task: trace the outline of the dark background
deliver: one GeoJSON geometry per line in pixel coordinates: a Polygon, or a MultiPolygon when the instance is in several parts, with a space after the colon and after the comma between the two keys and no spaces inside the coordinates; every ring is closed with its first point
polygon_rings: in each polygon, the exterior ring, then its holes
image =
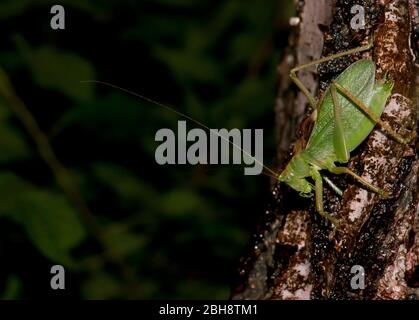
{"type": "MultiPolygon", "coordinates": [[[[49,167],[38,154],[33,138],[0,96],[0,298],[66,297],[98,299],[135,298],[228,298],[240,255],[244,252],[269,196],[269,178],[262,176],[244,176],[242,166],[196,166],[186,165],[158,166],[154,159],[156,131],[162,128],[176,129],[180,116],[109,87],[78,83],[82,80],[96,79],[110,82],[170,105],[214,128],[264,128],[264,162],[270,166],[275,154],[274,107],[276,88],[276,65],[288,38],[288,19],[293,13],[292,0],[226,1],[216,4],[212,0],[190,1],[184,0],[60,1],[66,10],[66,30],[50,29],[50,9],[57,1],[3,0],[0,5],[0,65],[10,77],[16,91],[48,137],[59,159],[69,169],[78,189],[100,226],[103,234],[102,242],[95,237],[58,184],[49,167]],[[57,292],[50,289],[50,267],[61,263],[66,269],[66,291],[57,292]],[[119,267],[108,261],[102,251],[114,251],[132,273],[134,280],[125,278],[119,267]]],[[[198,126],[188,121],[188,129],[198,126]]]]}

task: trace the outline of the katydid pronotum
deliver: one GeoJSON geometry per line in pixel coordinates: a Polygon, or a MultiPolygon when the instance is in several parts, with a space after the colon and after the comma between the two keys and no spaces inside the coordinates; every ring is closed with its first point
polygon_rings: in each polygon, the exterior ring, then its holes
{"type": "MultiPolygon", "coordinates": [[[[379,194],[384,197],[388,196],[387,192],[375,186],[345,167],[337,167],[335,163],[347,163],[351,152],[364,141],[377,123],[398,142],[407,145],[405,139],[395,132],[385,123],[379,119],[383,111],[394,84],[392,80],[375,80],[375,63],[371,60],[359,60],[352,64],[337,77],[326,90],[318,102],[295,74],[302,69],[347,55],[369,50],[373,45],[371,41],[368,45],[353,49],[316,60],[306,64],[291,69],[290,77],[307,98],[316,115],[315,123],[306,146],[295,153],[280,175],[254,158],[255,161],[262,165],[272,175],[281,182],[285,183],[305,197],[311,196],[314,190],[315,194],[316,211],[333,223],[336,228],[337,220],[323,209],[323,179],[320,170],[327,170],[335,174],[349,174],[367,188],[379,194]],[[307,180],[307,177],[313,179],[314,185],[307,180]]],[[[162,104],[144,96],[109,83],[94,80],[84,81],[103,84],[123,91],[170,110],[183,117],[207,129],[230,143],[248,156],[253,158],[250,154],[226,138],[204,124],[168,106],[162,104]]],[[[342,191],[328,179],[324,178],[334,191],[342,196],[342,191]]]]}

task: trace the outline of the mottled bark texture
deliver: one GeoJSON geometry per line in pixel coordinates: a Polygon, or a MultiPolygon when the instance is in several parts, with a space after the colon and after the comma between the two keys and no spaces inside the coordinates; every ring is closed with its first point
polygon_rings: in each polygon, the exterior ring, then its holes
{"type": "Polygon", "coordinates": [[[413,147],[407,148],[394,141],[377,126],[366,140],[352,154],[347,166],[372,183],[389,191],[392,196],[387,200],[365,189],[349,177],[324,173],[344,191],[343,197],[339,197],[325,185],[325,210],[338,217],[342,232],[334,233],[330,224],[315,211],[313,198],[309,199],[302,198],[286,186],[273,184],[272,200],[255,233],[248,256],[242,259],[237,284],[232,295],[232,299],[411,299],[419,296],[419,209],[418,176],[419,162],[416,151],[418,95],[418,57],[418,0],[307,0],[297,2],[300,22],[290,40],[290,45],[278,67],[279,84],[276,108],[278,136],[277,170],[282,169],[292,154],[292,144],[307,140],[312,126],[304,98],[289,81],[288,74],[291,67],[319,57],[362,45],[374,36],[374,49],[366,53],[345,57],[326,63],[311,71],[300,72],[299,76],[310,90],[320,96],[331,80],[352,63],[361,57],[373,59],[377,66],[377,78],[383,78],[386,74],[395,81],[395,87],[381,118],[403,136],[411,136],[414,140],[413,147]],[[349,24],[353,16],[351,9],[355,4],[365,7],[366,21],[365,29],[353,30],[349,24]],[[351,288],[351,268],[355,265],[361,265],[365,271],[365,289],[355,289],[351,288]]]}

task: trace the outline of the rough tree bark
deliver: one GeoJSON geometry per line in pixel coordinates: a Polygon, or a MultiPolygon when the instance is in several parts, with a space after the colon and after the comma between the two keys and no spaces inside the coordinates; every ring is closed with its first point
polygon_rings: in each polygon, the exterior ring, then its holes
{"type": "MultiPolygon", "coordinates": [[[[419,206],[418,177],[419,161],[415,147],[407,149],[390,138],[377,127],[362,145],[353,152],[347,166],[374,184],[392,192],[392,197],[386,200],[366,190],[349,177],[326,175],[345,191],[341,199],[326,187],[324,195],[326,210],[337,216],[344,232],[334,233],[329,223],[315,212],[313,199],[303,199],[287,187],[274,182],[272,193],[272,201],[258,227],[247,256],[242,259],[236,286],[232,295],[232,299],[398,299],[419,298],[419,206]],[[365,289],[352,289],[350,283],[352,276],[351,267],[360,264],[365,270],[365,289]]],[[[279,172],[292,154],[291,142],[309,137],[312,123],[307,116],[306,100],[289,81],[288,74],[291,67],[313,59],[364,44],[374,36],[374,48],[369,52],[332,61],[313,69],[299,74],[307,87],[320,95],[332,79],[360,57],[373,59],[377,66],[377,78],[382,78],[387,73],[395,82],[395,87],[381,118],[403,135],[411,136],[417,142],[418,72],[418,0],[305,0],[297,3],[300,22],[290,39],[290,45],[278,67],[279,80],[278,97],[276,105],[278,140],[277,164],[279,172]],[[365,7],[366,29],[354,30],[350,28],[351,9],[356,4],[365,7]]]]}

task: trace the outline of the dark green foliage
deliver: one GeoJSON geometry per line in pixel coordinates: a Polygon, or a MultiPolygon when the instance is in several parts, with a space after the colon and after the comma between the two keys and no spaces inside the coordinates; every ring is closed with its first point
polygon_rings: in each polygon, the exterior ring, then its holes
{"type": "MultiPolygon", "coordinates": [[[[276,65],[281,46],[287,42],[287,31],[283,29],[291,12],[291,1],[265,1],[263,6],[257,2],[227,1],[215,5],[213,1],[162,0],[156,1],[61,1],[66,9],[66,31],[53,31],[49,28],[50,10],[55,1],[22,1],[8,0],[0,6],[0,18],[3,36],[0,46],[0,64],[8,73],[17,92],[49,138],[58,157],[70,171],[83,197],[103,229],[105,245],[120,256],[133,270],[139,289],[129,293],[118,269],[104,258],[101,246],[40,157],[32,138],[0,97],[0,247],[0,283],[0,296],[4,298],[28,298],[55,295],[49,288],[49,268],[54,264],[63,264],[70,275],[67,296],[84,298],[228,298],[233,269],[249,238],[258,215],[263,212],[269,181],[260,177],[244,177],[242,167],[200,166],[158,166],[154,160],[154,133],[162,127],[176,129],[178,116],[121,92],[78,82],[94,79],[112,82],[172,106],[214,128],[264,128],[265,159],[268,165],[275,151],[273,111],[276,79],[276,65]]],[[[188,122],[188,128],[195,128],[195,124],[188,122]]]]}

